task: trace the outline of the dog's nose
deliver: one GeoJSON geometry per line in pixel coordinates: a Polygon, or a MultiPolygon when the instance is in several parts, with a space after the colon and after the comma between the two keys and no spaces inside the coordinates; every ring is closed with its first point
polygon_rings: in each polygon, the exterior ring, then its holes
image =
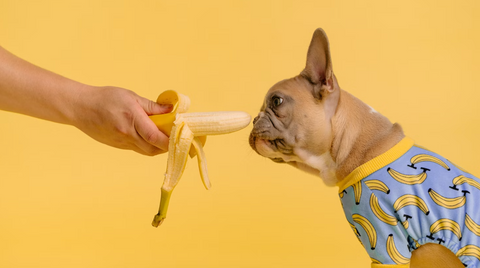
{"type": "Polygon", "coordinates": [[[254,126],[257,121],[258,121],[259,117],[260,116],[256,116],[253,120],[253,122],[254,126]]]}
{"type": "Polygon", "coordinates": [[[252,133],[253,135],[257,135],[261,133],[265,134],[267,132],[271,130],[272,126],[271,122],[270,121],[267,117],[263,116],[258,116],[260,117],[257,117],[254,123],[254,128],[253,126],[252,133]]]}
{"type": "Polygon", "coordinates": [[[253,125],[255,125],[258,120],[263,117],[265,113],[263,111],[261,112],[255,117],[253,121],[253,125]]]}

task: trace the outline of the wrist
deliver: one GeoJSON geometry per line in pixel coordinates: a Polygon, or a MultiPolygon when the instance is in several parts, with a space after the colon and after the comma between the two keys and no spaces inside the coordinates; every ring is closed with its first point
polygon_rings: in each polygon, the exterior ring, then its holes
{"type": "Polygon", "coordinates": [[[85,122],[85,118],[88,118],[88,114],[91,113],[91,108],[94,98],[95,91],[99,90],[99,87],[92,86],[84,84],[78,83],[74,88],[71,93],[71,102],[65,102],[69,106],[65,108],[63,114],[67,124],[71,125],[80,129],[84,128],[85,122]]]}

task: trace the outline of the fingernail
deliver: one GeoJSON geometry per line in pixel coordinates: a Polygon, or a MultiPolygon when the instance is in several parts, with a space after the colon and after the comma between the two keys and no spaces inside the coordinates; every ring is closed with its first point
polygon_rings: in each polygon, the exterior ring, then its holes
{"type": "Polygon", "coordinates": [[[169,110],[171,110],[173,107],[173,105],[171,104],[158,104],[163,108],[169,110]]]}

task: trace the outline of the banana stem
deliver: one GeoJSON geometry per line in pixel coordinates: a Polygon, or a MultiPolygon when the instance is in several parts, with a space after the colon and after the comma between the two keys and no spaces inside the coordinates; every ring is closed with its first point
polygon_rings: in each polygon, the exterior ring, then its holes
{"type": "Polygon", "coordinates": [[[152,224],[152,226],[156,227],[160,226],[166,217],[167,212],[170,199],[172,192],[172,190],[166,190],[162,188],[161,191],[161,197],[159,209],[158,213],[155,215],[152,224]]]}

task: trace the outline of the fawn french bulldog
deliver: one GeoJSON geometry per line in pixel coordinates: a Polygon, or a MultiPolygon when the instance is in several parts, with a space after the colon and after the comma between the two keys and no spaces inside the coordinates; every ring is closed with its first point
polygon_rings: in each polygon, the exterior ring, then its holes
{"type": "Polygon", "coordinates": [[[279,163],[286,163],[294,167],[320,177],[329,186],[337,186],[346,217],[354,233],[365,248],[372,261],[372,267],[449,267],[480,267],[480,214],[475,207],[480,193],[480,180],[439,155],[417,145],[409,138],[405,136],[400,125],[391,121],[349,93],[341,89],[333,72],[329,43],[325,32],[318,28],[314,33],[307,54],[306,67],[299,75],[279,82],[268,90],[259,114],[254,120],[249,140],[251,147],[259,154],[279,163]]]}

